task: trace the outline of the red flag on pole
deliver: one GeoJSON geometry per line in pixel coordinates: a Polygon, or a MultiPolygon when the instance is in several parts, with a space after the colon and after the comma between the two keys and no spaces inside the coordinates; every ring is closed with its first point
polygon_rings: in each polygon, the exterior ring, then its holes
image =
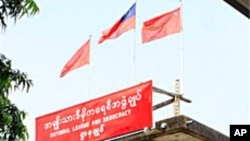
{"type": "Polygon", "coordinates": [[[61,72],[60,77],[61,77],[65,76],[68,72],[78,68],[87,64],[89,64],[90,56],[90,38],[85,44],[81,46],[82,47],[78,49],[78,50],[71,58],[66,64],[63,68],[61,72]]]}
{"type": "Polygon", "coordinates": [[[146,43],[152,41],[156,39],[159,39],[164,37],[175,33],[179,33],[181,30],[181,21],[180,8],[178,8],[174,10],[156,17],[147,21],[146,20],[143,24],[142,31],[142,43],[146,43]]]}
{"type": "Polygon", "coordinates": [[[136,7],[136,3],[134,3],[126,13],[114,24],[111,28],[106,30],[102,32],[102,36],[100,38],[98,43],[101,44],[103,42],[108,39],[112,39],[117,38],[123,33],[129,30],[134,29],[135,29],[135,21],[136,7]]]}

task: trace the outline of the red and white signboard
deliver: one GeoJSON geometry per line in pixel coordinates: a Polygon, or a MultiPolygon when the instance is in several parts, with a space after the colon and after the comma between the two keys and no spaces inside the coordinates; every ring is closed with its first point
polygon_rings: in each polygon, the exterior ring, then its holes
{"type": "Polygon", "coordinates": [[[148,81],[137,85],[102,97],[83,103],[74,106],[49,114],[36,118],[36,141],[98,141],[106,139],[111,138],[124,134],[140,130],[146,127],[152,127],[152,81],[148,81]]]}

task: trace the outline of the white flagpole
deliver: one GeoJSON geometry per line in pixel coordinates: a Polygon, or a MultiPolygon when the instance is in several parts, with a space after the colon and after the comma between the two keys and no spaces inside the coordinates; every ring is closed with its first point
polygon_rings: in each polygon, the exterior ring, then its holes
{"type": "MultiPolygon", "coordinates": [[[[136,36],[134,40],[133,51],[133,61],[132,74],[132,82],[135,82],[136,80],[136,75],[135,77],[136,73],[136,40],[137,42],[136,38],[136,36]]],[[[136,29],[135,31],[135,37],[136,35],[136,29]]]]}
{"type": "Polygon", "coordinates": [[[181,20],[180,18],[181,22],[181,26],[180,41],[180,94],[183,94],[184,92],[184,56],[183,41],[183,27],[182,12],[182,7],[183,3],[182,0],[180,0],[180,14],[181,20]]]}
{"type": "Polygon", "coordinates": [[[91,69],[90,64],[92,56],[91,53],[91,48],[92,50],[91,45],[92,38],[91,40],[92,36],[91,34],[89,37],[90,43],[89,54],[90,56],[89,61],[89,65],[88,63],[89,67],[88,72],[89,70],[88,74],[87,78],[88,76],[87,80],[88,78],[87,83],[88,83],[87,86],[88,84],[87,95],[87,99],[90,99],[89,95],[90,97],[90,77],[91,69]]]}
{"type": "Polygon", "coordinates": [[[137,0],[135,0],[136,5],[135,8],[135,23],[134,38],[134,43],[132,51],[133,56],[132,65],[133,63],[132,70],[132,82],[136,82],[136,50],[137,40],[137,36],[136,38],[137,34],[136,35],[137,31],[136,25],[137,21],[137,0]]]}
{"type": "Polygon", "coordinates": [[[88,85],[87,83],[88,86],[87,93],[87,99],[90,99],[89,95],[90,97],[90,72],[91,72],[90,68],[90,64],[88,64],[89,66],[88,72],[89,70],[87,78],[88,79],[87,81],[88,85]]]}

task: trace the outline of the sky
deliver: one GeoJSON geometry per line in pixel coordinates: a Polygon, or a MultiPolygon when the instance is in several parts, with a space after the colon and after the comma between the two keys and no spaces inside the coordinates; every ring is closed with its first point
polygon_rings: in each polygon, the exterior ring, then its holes
{"type": "MultiPolygon", "coordinates": [[[[116,39],[108,40],[101,44],[97,44],[103,30],[111,27],[129,8],[135,0],[107,0],[103,1],[97,0],[76,0],[72,1],[64,0],[57,1],[45,0],[36,0],[40,10],[39,14],[35,16],[22,18],[15,23],[9,19],[6,31],[0,33],[0,51],[12,60],[13,67],[28,73],[29,78],[33,80],[34,85],[30,90],[28,94],[18,91],[12,94],[10,98],[19,108],[26,111],[28,115],[25,121],[30,135],[29,141],[35,141],[35,119],[40,116],[102,96],[149,80],[153,80],[153,85],[166,90],[174,92],[175,80],[179,78],[182,71],[184,72],[183,86],[184,96],[192,100],[191,104],[181,102],[181,114],[188,116],[228,136],[229,136],[229,124],[249,124],[250,120],[249,95],[249,30],[250,24],[249,19],[221,0],[183,0],[182,12],[183,20],[183,32],[144,44],[141,43],[141,28],[144,21],[179,7],[179,0],[137,0],[136,19],[137,17],[136,30],[131,30],[116,39]],[[72,55],[88,40],[91,34],[91,54],[90,64],[70,72],[63,78],[59,77],[62,68],[72,55]],[[180,49],[181,45],[183,49],[184,65],[182,70],[180,66],[180,49]],[[132,61],[135,55],[135,62],[132,61]]],[[[172,104],[153,112],[153,120],[156,121],[174,116],[172,104]]],[[[153,93],[153,103],[155,104],[171,98],[153,93]]]]}

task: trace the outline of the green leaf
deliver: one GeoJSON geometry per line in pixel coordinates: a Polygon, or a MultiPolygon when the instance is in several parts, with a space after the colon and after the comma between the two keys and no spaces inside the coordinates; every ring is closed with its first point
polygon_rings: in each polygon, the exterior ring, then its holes
{"type": "Polygon", "coordinates": [[[24,73],[17,69],[12,69],[11,66],[11,61],[0,54],[0,139],[2,139],[6,141],[27,141],[29,136],[28,137],[28,132],[26,127],[23,123],[23,120],[25,120],[27,113],[18,109],[18,107],[14,104],[11,101],[8,97],[10,93],[16,91],[14,90],[19,90],[19,88],[23,88],[20,90],[25,90],[25,88],[27,93],[28,91],[33,84],[32,80],[28,79],[27,74],[28,73],[24,73]]]}

